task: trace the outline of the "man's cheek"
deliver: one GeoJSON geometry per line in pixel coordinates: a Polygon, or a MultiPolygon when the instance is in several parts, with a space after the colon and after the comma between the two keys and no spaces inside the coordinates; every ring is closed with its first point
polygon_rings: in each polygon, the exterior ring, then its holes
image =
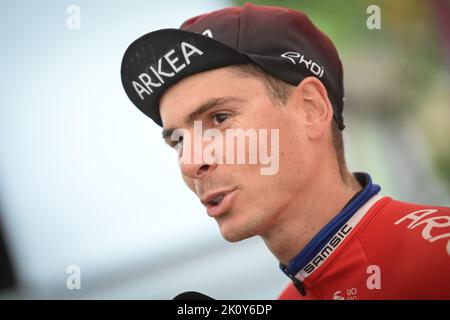
{"type": "Polygon", "coordinates": [[[195,193],[196,193],[195,190],[195,185],[193,179],[191,179],[188,177],[184,175],[182,175],[183,180],[185,184],[186,184],[189,189],[195,193]]]}

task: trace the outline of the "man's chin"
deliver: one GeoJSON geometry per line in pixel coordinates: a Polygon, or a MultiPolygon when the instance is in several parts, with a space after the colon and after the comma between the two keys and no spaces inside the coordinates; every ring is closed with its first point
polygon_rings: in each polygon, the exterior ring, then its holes
{"type": "Polygon", "coordinates": [[[222,235],[223,238],[227,241],[232,243],[236,242],[256,236],[256,234],[255,234],[249,230],[243,230],[243,228],[240,228],[236,226],[229,226],[219,225],[220,231],[222,235]]]}
{"type": "Polygon", "coordinates": [[[236,234],[231,235],[227,233],[222,233],[222,237],[227,241],[233,243],[238,242],[245,239],[246,239],[250,237],[246,237],[235,235],[236,234]]]}
{"type": "Polygon", "coordinates": [[[220,230],[222,237],[227,241],[233,243],[259,235],[260,227],[262,221],[259,219],[244,219],[245,216],[241,210],[238,215],[238,213],[234,211],[230,211],[225,214],[215,219],[220,230]]]}

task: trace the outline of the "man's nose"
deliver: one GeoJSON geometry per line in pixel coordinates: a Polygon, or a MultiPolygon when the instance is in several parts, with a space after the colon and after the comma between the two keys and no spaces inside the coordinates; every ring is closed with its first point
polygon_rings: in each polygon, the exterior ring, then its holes
{"type": "Polygon", "coordinates": [[[199,164],[195,164],[181,163],[181,168],[182,174],[192,179],[196,179],[198,180],[202,179],[207,176],[210,172],[212,172],[217,165],[216,163],[206,164],[208,163],[199,164]]]}
{"type": "Polygon", "coordinates": [[[203,157],[202,151],[196,157],[194,154],[194,150],[190,150],[193,151],[189,154],[188,152],[183,152],[180,159],[179,158],[181,171],[183,175],[189,178],[198,180],[202,179],[212,172],[217,166],[217,162],[216,159],[207,159],[210,157],[203,157]]]}

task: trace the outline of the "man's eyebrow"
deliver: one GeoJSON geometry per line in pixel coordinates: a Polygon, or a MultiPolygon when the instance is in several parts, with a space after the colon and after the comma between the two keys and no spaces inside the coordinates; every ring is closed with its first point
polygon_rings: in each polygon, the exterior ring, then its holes
{"type": "Polygon", "coordinates": [[[197,108],[196,110],[191,113],[185,118],[184,122],[189,125],[193,124],[194,121],[199,118],[205,113],[209,111],[210,109],[233,102],[242,102],[245,100],[235,97],[222,97],[220,98],[213,98],[208,100],[197,108]]]}
{"type": "MultiPolygon", "coordinates": [[[[184,120],[185,123],[189,125],[193,124],[193,122],[211,109],[219,106],[233,102],[243,102],[244,100],[240,98],[234,97],[222,97],[218,98],[213,98],[208,100],[187,116],[184,120]]],[[[177,129],[173,128],[169,128],[167,129],[163,129],[162,134],[162,139],[167,139],[177,129]]]]}

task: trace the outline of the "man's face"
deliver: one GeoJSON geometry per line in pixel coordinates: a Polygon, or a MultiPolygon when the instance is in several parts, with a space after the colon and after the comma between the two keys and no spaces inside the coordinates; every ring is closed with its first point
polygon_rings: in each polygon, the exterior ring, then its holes
{"type": "MultiPolygon", "coordinates": [[[[160,112],[165,130],[174,129],[185,129],[190,135],[185,134],[184,139],[177,147],[179,151],[181,172],[184,181],[204,204],[209,215],[216,219],[224,239],[235,242],[258,234],[264,236],[275,224],[282,222],[283,218],[282,212],[289,209],[293,198],[297,201],[311,176],[312,158],[308,151],[308,142],[303,131],[301,116],[294,98],[290,98],[286,105],[276,105],[269,97],[262,81],[252,76],[243,74],[231,68],[227,67],[189,76],[167,90],[160,101],[160,112]],[[241,164],[204,160],[199,163],[192,163],[194,151],[188,153],[186,148],[194,146],[194,121],[201,121],[202,129],[218,129],[225,138],[227,129],[250,129],[257,133],[265,128],[268,138],[259,140],[259,143],[265,143],[269,155],[276,151],[279,164],[276,173],[268,175],[261,174],[261,167],[268,167],[259,163],[249,163],[250,141],[246,139],[245,150],[241,150],[234,139],[234,153],[243,151],[246,156],[245,164],[241,164]],[[273,129],[279,129],[279,139],[270,139],[273,129]],[[190,153],[190,159],[183,158],[190,153]],[[278,149],[274,147],[274,143],[278,143],[278,149]]],[[[224,141],[224,150],[232,145],[228,141],[224,141]]],[[[212,141],[203,141],[203,147],[212,141]]]]}

